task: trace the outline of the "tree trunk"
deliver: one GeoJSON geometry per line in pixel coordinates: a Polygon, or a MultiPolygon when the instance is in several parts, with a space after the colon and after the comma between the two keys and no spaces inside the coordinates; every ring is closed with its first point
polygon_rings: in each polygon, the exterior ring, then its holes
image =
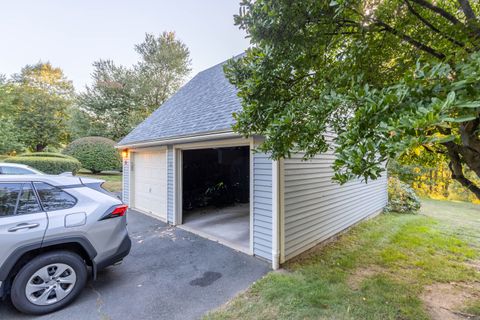
{"type": "Polygon", "coordinates": [[[35,148],[35,151],[38,152],[43,152],[43,151],[45,148],[45,146],[41,144],[37,144],[35,148]]]}

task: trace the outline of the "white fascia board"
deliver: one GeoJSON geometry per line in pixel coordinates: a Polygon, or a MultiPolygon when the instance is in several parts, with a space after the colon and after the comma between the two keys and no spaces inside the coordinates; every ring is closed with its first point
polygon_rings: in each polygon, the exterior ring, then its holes
{"type": "Polygon", "coordinates": [[[222,139],[236,137],[241,137],[240,135],[230,130],[226,131],[223,131],[204,133],[196,135],[180,136],[180,137],[161,139],[155,140],[136,143],[118,145],[114,146],[118,149],[134,148],[149,147],[158,145],[187,143],[207,140],[222,139]]]}

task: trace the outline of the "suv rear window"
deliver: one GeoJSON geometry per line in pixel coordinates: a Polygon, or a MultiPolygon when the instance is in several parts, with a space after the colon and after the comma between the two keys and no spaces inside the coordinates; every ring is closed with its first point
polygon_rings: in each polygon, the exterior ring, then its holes
{"type": "Polygon", "coordinates": [[[67,209],[72,207],[76,205],[77,200],[72,196],[59,188],[50,185],[46,183],[38,182],[34,182],[35,189],[36,189],[43,207],[45,211],[50,211],[67,209]]]}
{"type": "Polygon", "coordinates": [[[41,211],[41,209],[30,183],[0,183],[0,216],[9,216],[25,214],[36,213],[41,211]]]}

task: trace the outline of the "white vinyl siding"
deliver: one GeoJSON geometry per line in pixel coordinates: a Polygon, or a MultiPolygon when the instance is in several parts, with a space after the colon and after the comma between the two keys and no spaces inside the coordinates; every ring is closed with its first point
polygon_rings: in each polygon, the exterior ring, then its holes
{"type": "Polygon", "coordinates": [[[175,212],[174,205],[174,201],[175,197],[174,193],[174,181],[175,177],[174,170],[174,159],[173,155],[174,151],[172,145],[169,145],[167,149],[167,219],[168,223],[173,224],[174,222],[174,216],[175,212]]]}
{"type": "Polygon", "coordinates": [[[332,182],[333,172],[331,166],[334,160],[334,156],[331,152],[317,156],[309,161],[302,161],[303,154],[297,154],[283,161],[284,179],[283,183],[284,223],[284,261],[293,257],[349,227],[361,220],[376,213],[380,212],[387,202],[386,176],[374,181],[369,181],[367,184],[358,180],[342,185],[332,182]]]}
{"type": "Polygon", "coordinates": [[[128,158],[123,159],[122,178],[123,176],[122,183],[122,200],[125,204],[130,205],[130,159],[128,158]]]}
{"type": "Polygon", "coordinates": [[[260,153],[253,153],[253,178],[253,205],[253,254],[271,261],[272,255],[272,161],[266,154],[260,153]]]}
{"type": "Polygon", "coordinates": [[[133,152],[133,179],[134,187],[133,194],[134,198],[133,205],[136,209],[162,219],[167,220],[167,171],[166,150],[146,151],[133,152]]]}

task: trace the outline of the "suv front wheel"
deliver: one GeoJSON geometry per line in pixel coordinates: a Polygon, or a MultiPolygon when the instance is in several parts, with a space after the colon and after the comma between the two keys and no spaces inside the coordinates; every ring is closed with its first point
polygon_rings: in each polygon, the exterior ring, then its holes
{"type": "Polygon", "coordinates": [[[25,313],[38,315],[53,312],[64,307],[73,301],[80,293],[86,284],[87,278],[87,269],[84,260],[78,255],[72,252],[66,251],[53,251],[37,256],[24,266],[23,266],[14,279],[11,290],[11,296],[12,304],[20,311],[25,313]]]}

